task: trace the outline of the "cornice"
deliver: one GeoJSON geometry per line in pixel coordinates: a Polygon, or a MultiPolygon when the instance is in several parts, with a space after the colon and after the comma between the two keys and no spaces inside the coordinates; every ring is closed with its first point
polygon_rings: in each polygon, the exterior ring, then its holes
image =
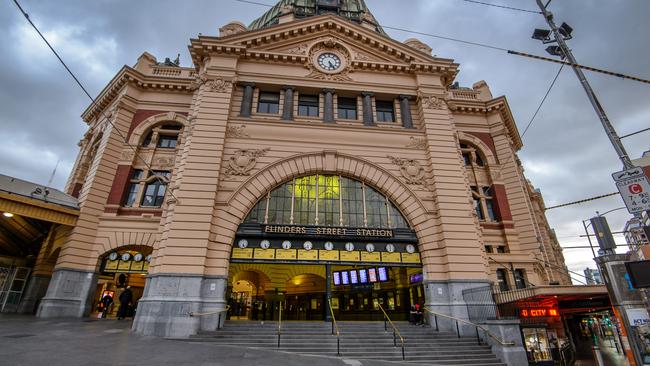
{"type": "Polygon", "coordinates": [[[83,112],[81,116],[84,121],[89,124],[99,113],[110,105],[119,94],[122,89],[125,85],[131,85],[139,89],[146,89],[173,92],[193,92],[192,82],[195,78],[190,78],[168,77],[144,74],[130,67],[125,65],[107,85],[100,93],[92,104],[83,112]]]}

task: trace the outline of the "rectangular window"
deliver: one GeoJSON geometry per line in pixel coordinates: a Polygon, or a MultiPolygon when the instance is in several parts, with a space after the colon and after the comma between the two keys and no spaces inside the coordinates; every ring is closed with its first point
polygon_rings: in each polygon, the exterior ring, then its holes
{"type": "Polygon", "coordinates": [[[260,92],[259,96],[257,113],[262,113],[279,114],[279,105],[280,95],[279,93],[265,92],[260,92]]]}
{"type": "Polygon", "coordinates": [[[338,119],[346,119],[357,120],[357,102],[356,98],[344,98],[338,97],[338,119]]]}
{"type": "Polygon", "coordinates": [[[164,148],[176,148],[177,144],[177,136],[159,135],[158,141],[157,143],[157,147],[164,148]]]}
{"type": "Polygon", "coordinates": [[[488,253],[493,253],[493,247],[490,245],[485,245],[485,252],[488,253]]]}
{"type": "Polygon", "coordinates": [[[141,207],[161,207],[163,203],[166,190],[167,182],[171,176],[171,173],[167,171],[152,171],[150,176],[158,176],[165,179],[158,179],[158,178],[151,180],[146,184],[142,200],[141,207]]]}
{"type": "Polygon", "coordinates": [[[497,246],[496,249],[497,249],[497,253],[506,253],[507,251],[506,252],[506,247],[504,246],[497,246]]]}
{"type": "Polygon", "coordinates": [[[517,289],[522,289],[526,288],[526,283],[523,269],[515,269],[514,272],[515,281],[515,285],[517,289]]]}
{"type": "Polygon", "coordinates": [[[376,108],[377,120],[380,122],[395,122],[394,108],[393,101],[376,101],[376,108]]]}
{"type": "Polygon", "coordinates": [[[132,207],[135,202],[137,198],[139,188],[140,184],[138,183],[131,183],[129,186],[125,199],[124,204],[125,207],[132,207]]]}
{"type": "Polygon", "coordinates": [[[498,221],[497,218],[494,202],[492,197],[490,196],[492,195],[490,187],[483,187],[483,194],[486,196],[485,201],[487,212],[490,220],[493,221],[498,221]]]}
{"type": "Polygon", "coordinates": [[[485,220],[485,217],[483,213],[482,204],[480,197],[478,196],[478,192],[477,187],[472,186],[471,188],[475,211],[479,220],[485,220]]]}
{"type": "Polygon", "coordinates": [[[503,291],[508,291],[509,289],[507,278],[507,272],[503,269],[497,269],[496,272],[497,278],[497,282],[500,290],[503,291]]]}
{"type": "Polygon", "coordinates": [[[298,116],[310,116],[315,117],[319,115],[319,99],[318,95],[299,95],[298,108],[298,116]]]}

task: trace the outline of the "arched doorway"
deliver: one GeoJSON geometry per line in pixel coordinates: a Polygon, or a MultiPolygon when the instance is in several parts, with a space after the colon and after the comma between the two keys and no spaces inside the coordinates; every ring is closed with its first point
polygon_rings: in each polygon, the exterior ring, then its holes
{"type": "Polygon", "coordinates": [[[382,320],[381,307],[397,320],[406,319],[411,305],[424,302],[424,292],[422,286],[422,266],[415,233],[395,204],[377,189],[361,181],[344,176],[317,174],[295,178],[269,191],[250,211],[238,228],[231,256],[230,278],[234,279],[244,271],[253,268],[269,279],[262,285],[258,285],[258,292],[251,304],[270,309],[264,314],[273,320],[282,305],[284,320],[327,320],[332,313],[339,320],[382,320]]]}

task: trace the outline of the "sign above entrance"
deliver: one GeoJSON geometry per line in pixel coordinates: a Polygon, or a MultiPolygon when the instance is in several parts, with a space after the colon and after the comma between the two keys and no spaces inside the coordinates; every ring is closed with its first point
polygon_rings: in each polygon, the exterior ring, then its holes
{"type": "Polygon", "coordinates": [[[243,248],[233,247],[231,259],[237,261],[245,261],[249,260],[258,261],[271,261],[302,262],[317,261],[320,263],[339,263],[343,262],[401,264],[421,264],[420,253],[394,253],[378,252],[370,253],[358,251],[336,250],[324,250],[284,249],[243,248]]]}
{"type": "Polygon", "coordinates": [[[290,234],[305,236],[316,236],[321,237],[325,236],[338,237],[368,237],[391,238],[394,236],[393,230],[389,229],[354,228],[348,227],[300,226],[288,225],[263,225],[263,232],[267,234],[280,234],[285,235],[290,234]]]}

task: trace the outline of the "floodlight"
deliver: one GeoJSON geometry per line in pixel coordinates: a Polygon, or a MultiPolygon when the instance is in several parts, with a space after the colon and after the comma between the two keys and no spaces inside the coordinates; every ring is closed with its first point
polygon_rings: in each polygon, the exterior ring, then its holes
{"type": "Polygon", "coordinates": [[[8,212],[4,212],[3,215],[4,216],[8,218],[10,218],[14,216],[13,213],[8,212]]]}
{"type": "Polygon", "coordinates": [[[560,34],[565,38],[567,39],[572,38],[571,34],[573,30],[573,28],[568,25],[569,24],[563,22],[559,29],[560,34]]]}
{"type": "Polygon", "coordinates": [[[554,56],[559,56],[563,58],[565,57],[564,53],[561,48],[560,46],[550,46],[546,48],[547,53],[548,53],[554,56]]]}
{"type": "Polygon", "coordinates": [[[531,38],[536,39],[542,41],[546,41],[550,39],[550,30],[542,29],[535,29],[533,34],[531,38]]]}

